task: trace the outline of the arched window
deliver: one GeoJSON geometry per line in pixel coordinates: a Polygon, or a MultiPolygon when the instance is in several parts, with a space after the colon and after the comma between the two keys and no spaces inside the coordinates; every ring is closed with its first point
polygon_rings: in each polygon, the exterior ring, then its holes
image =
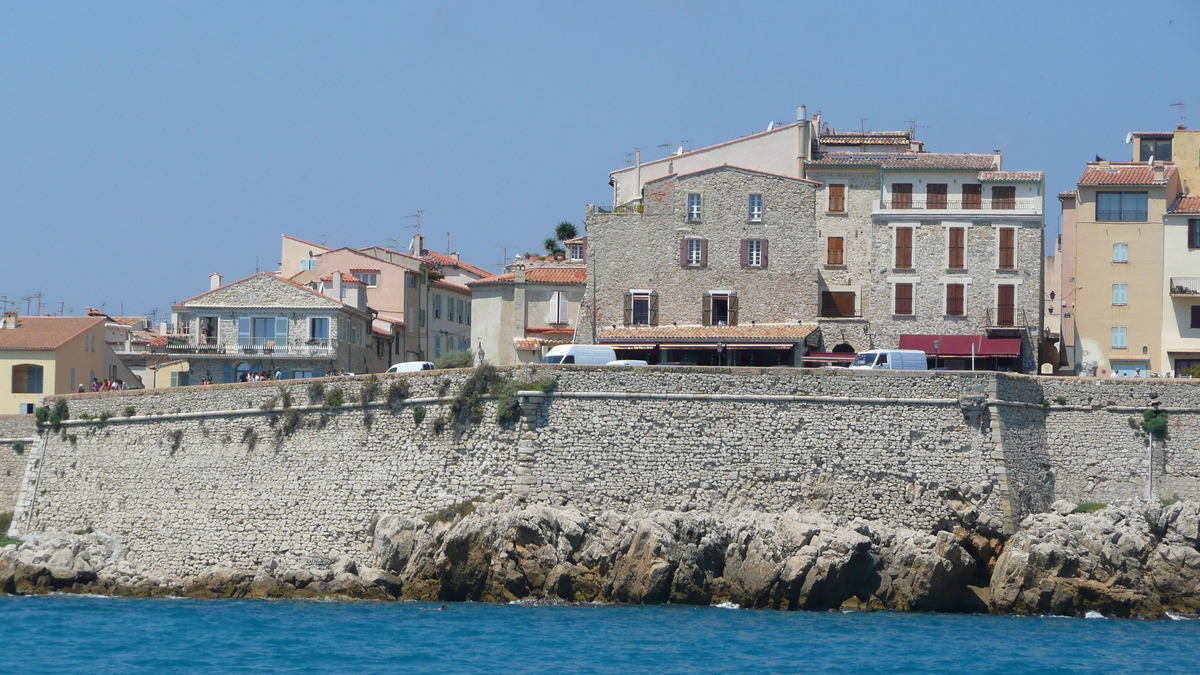
{"type": "Polygon", "coordinates": [[[39,365],[27,364],[21,364],[12,367],[12,393],[35,394],[43,393],[43,367],[39,365]]]}

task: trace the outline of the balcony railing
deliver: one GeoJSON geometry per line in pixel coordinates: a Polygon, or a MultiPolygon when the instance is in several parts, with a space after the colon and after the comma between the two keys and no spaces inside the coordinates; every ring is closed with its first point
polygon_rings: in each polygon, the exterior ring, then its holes
{"type": "Polygon", "coordinates": [[[929,200],[896,198],[891,200],[880,200],[880,208],[890,210],[1017,210],[1028,211],[1037,210],[1041,204],[1039,199],[983,199],[951,200],[934,198],[929,200]]]}
{"type": "Polygon", "coordinates": [[[1200,277],[1170,277],[1170,295],[1175,296],[1200,296],[1200,277]]]}
{"type": "Polygon", "coordinates": [[[1138,209],[1097,209],[1096,216],[1097,221],[1118,222],[1143,222],[1148,220],[1148,211],[1145,207],[1138,209]]]}
{"type": "Polygon", "coordinates": [[[165,350],[170,354],[193,355],[268,355],[278,357],[310,357],[333,356],[337,350],[333,340],[325,338],[311,339],[302,344],[274,344],[274,341],[260,338],[250,338],[235,344],[217,344],[211,341],[177,345],[168,345],[165,350]]]}

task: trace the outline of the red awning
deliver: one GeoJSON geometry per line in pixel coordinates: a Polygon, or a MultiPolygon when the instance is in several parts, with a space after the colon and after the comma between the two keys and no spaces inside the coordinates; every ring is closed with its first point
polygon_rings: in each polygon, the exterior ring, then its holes
{"type": "Polygon", "coordinates": [[[848,353],[830,352],[826,353],[820,352],[813,352],[802,357],[802,361],[827,362],[851,362],[855,357],[856,353],[848,353]]]}
{"type": "Polygon", "coordinates": [[[968,357],[972,355],[972,346],[974,346],[974,355],[978,357],[1019,357],[1021,349],[1021,338],[989,338],[985,336],[969,335],[904,335],[900,336],[899,348],[920,350],[931,356],[950,357],[968,357]],[[939,343],[936,350],[934,344],[935,338],[939,343]]]}

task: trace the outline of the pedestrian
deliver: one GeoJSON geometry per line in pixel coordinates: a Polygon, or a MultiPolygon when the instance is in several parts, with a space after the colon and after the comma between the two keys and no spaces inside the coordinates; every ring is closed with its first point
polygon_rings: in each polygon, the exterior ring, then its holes
{"type": "Polygon", "coordinates": [[[281,369],[277,369],[275,372],[274,377],[275,380],[280,380],[284,377],[283,376],[281,369]]]}

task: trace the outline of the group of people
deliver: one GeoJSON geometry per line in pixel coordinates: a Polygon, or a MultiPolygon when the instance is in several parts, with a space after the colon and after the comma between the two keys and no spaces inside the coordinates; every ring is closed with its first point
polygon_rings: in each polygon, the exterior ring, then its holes
{"type": "MultiPolygon", "coordinates": [[[[126,383],[119,379],[107,379],[102,382],[94,377],[91,384],[91,393],[99,392],[118,391],[127,389],[126,383]]],[[[78,387],[77,393],[85,393],[85,385],[81,382],[78,387]]]]}
{"type": "Polygon", "coordinates": [[[239,375],[238,382],[259,382],[283,379],[283,374],[281,370],[276,370],[273,377],[269,372],[249,371],[243,372],[239,375]]]}

